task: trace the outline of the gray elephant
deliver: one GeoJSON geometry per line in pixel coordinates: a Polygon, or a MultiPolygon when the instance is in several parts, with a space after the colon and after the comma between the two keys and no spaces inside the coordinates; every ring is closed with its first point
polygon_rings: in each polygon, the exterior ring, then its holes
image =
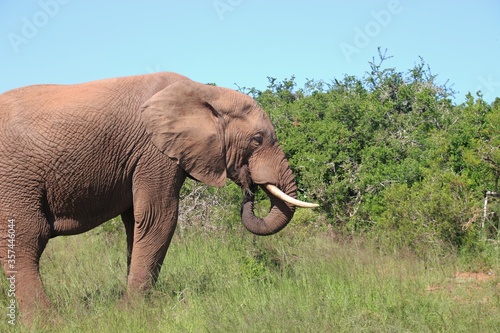
{"type": "Polygon", "coordinates": [[[216,187],[224,186],[228,177],[243,188],[242,222],[253,234],[266,235],[278,232],[292,219],[294,206],[313,207],[317,205],[297,201],[295,178],[278,143],[275,132],[268,117],[251,97],[229,89],[201,84],[175,73],[157,73],[148,75],[109,79],[74,85],[35,85],[8,91],[0,96],[0,257],[6,275],[15,274],[16,296],[22,314],[29,321],[39,308],[50,308],[50,302],[43,290],[39,270],[39,259],[49,239],[57,236],[83,233],[120,214],[126,229],[128,257],[128,292],[143,291],[151,287],[157,278],[177,223],[179,192],[186,176],[216,187]],[[272,208],[265,218],[256,217],[253,212],[253,195],[258,185],[270,196],[272,208]]]}

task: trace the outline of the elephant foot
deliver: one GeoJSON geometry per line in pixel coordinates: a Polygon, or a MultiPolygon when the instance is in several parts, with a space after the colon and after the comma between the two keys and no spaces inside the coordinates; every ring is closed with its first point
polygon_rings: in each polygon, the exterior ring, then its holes
{"type": "Polygon", "coordinates": [[[34,310],[26,311],[22,312],[21,317],[21,323],[23,326],[28,328],[32,331],[57,331],[65,326],[66,322],[60,314],[56,310],[51,307],[39,307],[34,310]]]}
{"type": "Polygon", "coordinates": [[[127,311],[132,311],[132,312],[143,307],[145,299],[147,292],[137,291],[139,290],[136,290],[132,291],[127,291],[123,296],[118,303],[118,307],[120,310],[127,311]]]}

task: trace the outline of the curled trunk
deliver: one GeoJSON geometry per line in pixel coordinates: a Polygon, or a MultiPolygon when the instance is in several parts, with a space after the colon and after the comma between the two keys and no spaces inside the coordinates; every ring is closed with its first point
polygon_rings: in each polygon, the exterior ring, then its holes
{"type": "Polygon", "coordinates": [[[240,170],[239,184],[244,189],[244,198],[241,211],[242,221],[246,228],[251,232],[258,235],[271,235],[283,229],[290,221],[294,215],[295,207],[302,207],[313,208],[319,205],[303,202],[297,199],[297,187],[292,170],[291,170],[283,152],[276,144],[267,156],[260,159],[258,156],[250,160],[249,167],[240,170]],[[266,217],[261,218],[254,215],[254,204],[256,185],[257,184],[265,191],[271,202],[271,207],[269,212],[266,217]],[[272,158],[267,157],[269,154],[272,158]]]}
{"type": "MultiPolygon", "coordinates": [[[[295,207],[279,199],[270,193],[267,189],[263,188],[264,190],[270,198],[271,202],[271,209],[267,216],[261,218],[254,215],[254,202],[256,186],[252,187],[250,192],[246,193],[242,205],[242,210],[241,214],[243,223],[248,230],[254,234],[259,235],[270,235],[276,233],[285,227],[292,218],[294,213],[295,207]]],[[[294,183],[293,190],[286,194],[292,197],[296,197],[296,188],[294,183]]]]}

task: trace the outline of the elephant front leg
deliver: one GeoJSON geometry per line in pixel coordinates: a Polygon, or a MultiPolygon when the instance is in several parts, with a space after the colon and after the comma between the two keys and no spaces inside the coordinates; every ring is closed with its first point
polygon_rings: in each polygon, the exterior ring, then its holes
{"type": "Polygon", "coordinates": [[[133,245],[130,247],[131,251],[128,280],[128,292],[144,292],[151,288],[156,281],[160,272],[161,266],[176,228],[178,212],[178,198],[172,198],[169,200],[164,200],[163,204],[155,203],[151,203],[142,206],[134,207],[134,220],[133,245]]]}

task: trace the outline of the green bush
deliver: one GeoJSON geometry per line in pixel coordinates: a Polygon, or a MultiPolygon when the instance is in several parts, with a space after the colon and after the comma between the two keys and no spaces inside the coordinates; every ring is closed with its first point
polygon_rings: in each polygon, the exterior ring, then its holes
{"type": "Polygon", "coordinates": [[[476,223],[479,218],[478,211],[474,209],[473,200],[467,190],[467,179],[451,172],[444,172],[437,174],[430,174],[422,181],[410,187],[406,184],[397,184],[384,191],[384,208],[380,214],[376,216],[373,231],[386,246],[392,246],[397,248],[404,247],[410,248],[420,255],[432,254],[433,252],[447,250],[449,245],[461,245],[467,232],[467,226],[476,223]]]}
{"type": "MultiPolygon", "coordinates": [[[[268,113],[276,129],[279,140],[289,160],[296,177],[301,199],[320,202],[321,208],[308,217],[311,221],[326,220],[339,231],[372,235],[391,247],[408,246],[420,252],[428,248],[459,249],[465,246],[472,251],[471,242],[472,224],[481,224],[483,199],[486,191],[497,191],[500,174],[500,98],[490,105],[482,100],[479,94],[476,99],[469,93],[464,104],[454,105],[451,99],[455,93],[447,84],[440,84],[422,58],[410,71],[402,72],[382,66],[391,58],[380,52],[378,61],[370,61],[370,70],[363,79],[350,76],[328,83],[310,80],[301,88],[297,88],[294,77],[280,81],[269,77],[269,87],[263,91],[251,89],[251,93],[268,113]]],[[[491,230],[482,236],[498,241],[498,204],[492,201],[487,221],[491,230]]]]}

